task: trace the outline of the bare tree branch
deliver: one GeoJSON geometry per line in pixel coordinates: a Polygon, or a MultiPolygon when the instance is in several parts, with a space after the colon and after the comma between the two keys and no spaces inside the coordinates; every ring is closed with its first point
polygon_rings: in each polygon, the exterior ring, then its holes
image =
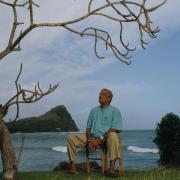
{"type": "Polygon", "coordinates": [[[13,97],[8,100],[2,108],[3,109],[9,109],[10,106],[16,105],[17,112],[14,121],[16,121],[19,116],[19,104],[26,103],[32,103],[36,102],[45,96],[51,93],[57,88],[59,84],[55,84],[54,86],[50,86],[52,85],[50,84],[48,89],[44,91],[40,88],[39,81],[37,84],[38,89],[37,89],[35,84],[34,89],[34,90],[25,89],[21,88],[21,85],[19,84],[18,83],[20,76],[22,72],[22,64],[21,64],[19,72],[15,81],[16,89],[16,93],[13,97]]]}
{"type": "Polygon", "coordinates": [[[9,40],[8,46],[12,46],[11,45],[13,41],[16,30],[18,23],[17,22],[17,18],[16,5],[15,7],[16,2],[15,0],[13,7],[12,5],[13,10],[14,20],[14,21],[11,32],[9,40]]]}
{"type": "Polygon", "coordinates": [[[29,0],[29,5],[30,19],[30,23],[32,26],[33,22],[33,13],[32,0],[29,0]]]}
{"type": "Polygon", "coordinates": [[[130,23],[136,23],[137,27],[139,30],[139,40],[142,48],[145,48],[146,43],[143,36],[147,35],[151,38],[155,38],[157,33],[160,31],[158,27],[152,27],[151,19],[149,13],[153,12],[166,3],[167,0],[163,0],[160,4],[151,8],[146,8],[146,4],[147,0],[143,0],[139,3],[133,1],[121,0],[117,0],[113,1],[109,0],[105,0],[100,6],[93,8],[93,4],[97,2],[96,0],[89,0],[87,4],[87,12],[80,17],[69,21],[54,23],[34,23],[33,5],[40,7],[31,0],[28,0],[22,3],[18,3],[18,0],[14,0],[14,3],[11,3],[1,0],[0,1],[1,4],[8,6],[12,8],[14,17],[12,29],[9,39],[8,45],[5,49],[0,52],[0,60],[11,52],[14,51],[21,50],[20,45],[21,40],[31,31],[36,28],[45,27],[60,27],[65,28],[69,31],[81,36],[81,37],[85,36],[89,36],[94,38],[94,51],[97,58],[103,59],[105,57],[98,54],[97,47],[98,41],[102,41],[105,42],[105,46],[106,50],[110,49],[116,58],[122,62],[128,64],[132,61],[129,60],[130,56],[127,56],[130,51],[133,51],[137,48],[130,48],[130,43],[128,42],[125,43],[123,37],[123,31],[125,24],[130,23]],[[82,22],[92,16],[96,16],[104,18],[111,23],[116,24],[116,23],[120,24],[119,29],[120,38],[119,39],[119,46],[114,43],[112,39],[112,34],[104,29],[100,29],[96,27],[92,27],[90,23],[85,29],[79,30],[69,26],[82,22]],[[15,36],[18,25],[23,23],[18,22],[17,15],[17,7],[21,7],[23,8],[28,4],[29,18],[29,26],[24,29],[16,38],[15,36]],[[106,38],[103,37],[106,33],[106,38]],[[103,11],[107,9],[109,11],[103,11]],[[125,53],[124,51],[129,51],[125,53]],[[145,19],[145,22],[142,20],[145,19]],[[91,32],[88,31],[91,30],[91,32]]]}

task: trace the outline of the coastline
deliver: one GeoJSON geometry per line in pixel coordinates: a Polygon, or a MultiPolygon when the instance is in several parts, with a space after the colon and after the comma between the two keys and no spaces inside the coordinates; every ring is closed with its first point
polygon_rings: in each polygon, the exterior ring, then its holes
{"type": "MultiPolygon", "coordinates": [[[[24,172],[25,171],[51,171],[59,162],[64,161],[68,161],[68,156],[66,151],[67,139],[68,135],[75,132],[43,132],[39,133],[17,133],[11,134],[12,140],[16,153],[18,154],[21,142],[22,136],[25,136],[25,143],[21,161],[19,165],[19,170],[24,172]]],[[[159,158],[159,155],[154,148],[157,148],[152,141],[154,137],[154,131],[123,131],[123,153],[124,169],[130,170],[147,169],[157,168],[157,162],[159,158]]],[[[79,150],[78,153],[78,163],[85,162],[85,155],[83,151],[79,150]]],[[[2,167],[0,162],[0,168],[2,167]]],[[[77,133],[81,133],[81,131],[77,133]]]]}

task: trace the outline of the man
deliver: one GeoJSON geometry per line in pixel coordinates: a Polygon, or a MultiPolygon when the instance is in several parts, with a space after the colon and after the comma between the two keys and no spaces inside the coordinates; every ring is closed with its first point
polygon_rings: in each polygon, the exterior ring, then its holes
{"type": "Polygon", "coordinates": [[[92,109],[89,115],[87,124],[86,133],[78,134],[72,134],[68,136],[68,142],[67,146],[69,159],[70,161],[71,173],[76,173],[76,167],[75,163],[77,158],[76,150],[77,148],[88,147],[91,151],[95,151],[97,147],[101,144],[106,140],[108,153],[109,154],[110,164],[110,175],[114,175],[114,168],[116,159],[120,158],[121,154],[119,146],[120,146],[120,140],[118,134],[122,129],[122,119],[120,111],[116,108],[110,105],[113,95],[111,91],[107,89],[102,89],[99,95],[99,100],[100,106],[98,106],[92,109]]]}

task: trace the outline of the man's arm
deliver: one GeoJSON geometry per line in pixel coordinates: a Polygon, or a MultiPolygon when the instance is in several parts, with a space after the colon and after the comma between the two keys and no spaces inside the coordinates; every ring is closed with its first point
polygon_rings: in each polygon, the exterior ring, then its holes
{"type": "Polygon", "coordinates": [[[91,136],[91,130],[92,129],[88,128],[86,130],[87,143],[87,147],[92,151],[95,151],[98,146],[101,145],[104,141],[105,140],[108,138],[109,134],[109,133],[114,132],[118,133],[119,131],[119,130],[112,128],[111,128],[102,135],[103,136],[103,140],[101,137],[93,138],[91,136]]]}
{"type": "Polygon", "coordinates": [[[95,151],[96,149],[96,144],[92,138],[91,137],[91,128],[86,128],[86,132],[87,144],[87,149],[88,147],[91,151],[95,151]]]}
{"type": "Polygon", "coordinates": [[[95,138],[91,138],[91,130],[92,129],[88,128],[86,130],[87,144],[88,148],[93,151],[95,151],[98,146],[103,143],[104,140],[108,138],[109,133],[114,132],[118,133],[119,131],[115,129],[111,128],[101,136],[103,136],[103,140],[101,137],[95,138]]]}
{"type": "Polygon", "coordinates": [[[91,137],[91,128],[86,128],[86,132],[87,142],[91,137]]]}
{"type": "Polygon", "coordinates": [[[119,130],[112,128],[111,128],[102,135],[103,139],[107,139],[110,133],[113,132],[119,133],[119,130]]]}

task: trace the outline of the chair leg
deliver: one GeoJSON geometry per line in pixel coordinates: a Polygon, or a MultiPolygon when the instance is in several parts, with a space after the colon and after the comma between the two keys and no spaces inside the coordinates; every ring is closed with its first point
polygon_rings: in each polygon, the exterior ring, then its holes
{"type": "Polygon", "coordinates": [[[104,172],[108,170],[108,162],[106,154],[106,152],[103,148],[101,149],[100,150],[101,154],[101,158],[95,158],[89,157],[89,150],[90,149],[86,148],[86,169],[88,174],[90,171],[90,160],[94,159],[95,160],[101,160],[102,166],[102,175],[103,175],[106,173],[104,172]]]}
{"type": "Polygon", "coordinates": [[[123,169],[123,161],[121,157],[119,160],[119,166],[118,171],[119,175],[122,175],[123,169]]]}
{"type": "Polygon", "coordinates": [[[90,158],[86,157],[86,168],[88,174],[90,171],[89,159],[90,158]]]}
{"type": "Polygon", "coordinates": [[[88,174],[90,171],[90,165],[89,162],[90,164],[89,159],[89,150],[90,149],[86,148],[86,169],[88,174]]]}
{"type": "Polygon", "coordinates": [[[105,165],[104,166],[105,172],[108,172],[108,158],[106,153],[104,151],[104,160],[105,158],[104,163],[105,165]]]}
{"type": "Polygon", "coordinates": [[[104,175],[105,169],[105,155],[102,149],[101,152],[101,156],[102,170],[102,175],[104,175]]]}
{"type": "Polygon", "coordinates": [[[121,156],[119,160],[119,166],[118,171],[119,175],[122,175],[123,171],[123,165],[122,152],[122,147],[121,140],[119,146],[121,156]]]}

